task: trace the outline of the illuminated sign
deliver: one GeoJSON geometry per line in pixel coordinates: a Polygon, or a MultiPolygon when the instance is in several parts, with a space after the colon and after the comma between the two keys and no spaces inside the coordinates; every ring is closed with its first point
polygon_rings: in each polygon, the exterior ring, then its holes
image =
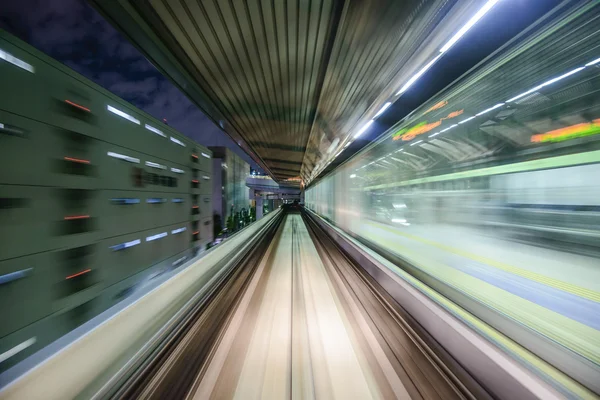
{"type": "Polygon", "coordinates": [[[442,101],[434,105],[423,114],[424,115],[432,111],[434,111],[442,108],[446,106],[449,103],[446,101],[442,101]]]}
{"type": "Polygon", "coordinates": [[[458,110],[453,112],[452,112],[445,117],[443,117],[439,120],[432,123],[427,123],[427,121],[424,121],[412,127],[402,129],[393,135],[393,139],[394,141],[402,139],[404,141],[409,141],[413,139],[419,135],[426,133],[437,127],[441,125],[442,121],[454,118],[462,114],[463,114],[464,110],[458,110]]]}
{"type": "Polygon", "coordinates": [[[532,143],[557,142],[593,135],[600,133],[600,119],[596,119],[589,123],[582,123],[540,134],[532,135],[531,140],[532,143]]]}

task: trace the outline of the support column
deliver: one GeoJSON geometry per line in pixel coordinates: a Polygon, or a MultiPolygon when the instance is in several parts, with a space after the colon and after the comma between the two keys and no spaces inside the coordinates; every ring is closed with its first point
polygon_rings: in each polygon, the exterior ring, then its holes
{"type": "Polygon", "coordinates": [[[258,194],[255,198],[256,202],[256,209],[255,207],[256,219],[257,221],[263,217],[263,198],[259,195],[258,194]]]}

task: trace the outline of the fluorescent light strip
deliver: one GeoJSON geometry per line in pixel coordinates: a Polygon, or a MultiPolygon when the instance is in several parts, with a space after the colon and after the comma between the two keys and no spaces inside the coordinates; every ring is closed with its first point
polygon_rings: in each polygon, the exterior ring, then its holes
{"type": "Polygon", "coordinates": [[[390,102],[386,102],[381,108],[375,115],[373,118],[374,119],[381,115],[383,113],[390,107],[392,103],[390,102]]]}
{"type": "Polygon", "coordinates": [[[476,116],[472,116],[472,117],[466,119],[459,122],[458,123],[458,124],[462,124],[474,119],[475,117],[476,119],[476,116]]]}
{"type": "Polygon", "coordinates": [[[9,63],[10,63],[20,68],[32,73],[35,73],[35,70],[33,66],[21,60],[2,50],[0,50],[0,59],[2,59],[9,63]]]}
{"type": "Polygon", "coordinates": [[[176,234],[181,233],[185,231],[186,231],[187,228],[185,227],[181,227],[183,228],[179,228],[171,231],[171,234],[176,234]]]}
{"type": "Polygon", "coordinates": [[[134,123],[139,125],[140,121],[132,116],[128,114],[109,105],[107,105],[107,109],[111,112],[134,123]]]}
{"type": "Polygon", "coordinates": [[[147,166],[159,169],[167,169],[167,167],[163,165],[156,163],[148,161],[146,161],[145,164],[147,166]]]}
{"type": "Polygon", "coordinates": [[[357,175],[356,174],[352,174],[348,177],[352,179],[356,178],[357,175]]]}
{"type": "Polygon", "coordinates": [[[493,110],[503,106],[506,103],[499,103],[477,114],[476,115],[476,116],[480,116],[489,112],[493,110]]]}
{"type": "Polygon", "coordinates": [[[2,123],[0,123],[0,129],[4,129],[4,124],[2,123]]]}
{"type": "Polygon", "coordinates": [[[201,177],[206,180],[210,180],[210,177],[205,175],[201,177]]]}
{"type": "Polygon", "coordinates": [[[345,148],[346,148],[352,144],[354,142],[351,141],[347,143],[344,147],[345,148]]]}
{"type": "Polygon", "coordinates": [[[147,203],[152,204],[162,203],[166,202],[166,199],[164,198],[148,198],[146,201],[147,203]]]}
{"type": "Polygon", "coordinates": [[[148,124],[145,124],[145,128],[150,131],[155,133],[163,137],[166,137],[166,135],[160,130],[148,124]]]}
{"type": "Polygon", "coordinates": [[[365,132],[373,122],[373,120],[369,120],[355,135],[354,137],[355,139],[357,138],[365,132]]]}
{"type": "Polygon", "coordinates": [[[459,125],[455,124],[453,125],[451,125],[451,126],[440,131],[439,133],[442,133],[447,131],[459,125]]]}
{"type": "Polygon", "coordinates": [[[174,203],[183,203],[184,201],[184,199],[182,198],[173,198],[172,201],[174,203]]]}
{"type": "Polygon", "coordinates": [[[339,156],[343,151],[343,150],[339,152],[333,157],[335,158],[339,156]]]}
{"type": "Polygon", "coordinates": [[[171,171],[176,173],[183,174],[185,173],[185,171],[181,169],[175,168],[171,168],[171,171]]]}
{"type": "Polygon", "coordinates": [[[36,343],[37,339],[36,337],[33,337],[29,339],[12,348],[1,354],[0,355],[0,363],[1,363],[36,343]]]}
{"type": "Polygon", "coordinates": [[[133,163],[140,163],[140,160],[136,158],[132,157],[117,153],[111,152],[107,152],[107,155],[114,158],[120,159],[133,163]]]}
{"type": "Polygon", "coordinates": [[[431,138],[436,136],[440,134],[441,132],[442,131],[438,132],[437,132],[433,134],[428,136],[428,138],[431,138]]]}
{"type": "Polygon", "coordinates": [[[179,140],[171,136],[170,139],[173,142],[184,147],[186,147],[186,144],[179,140]]]}
{"type": "Polygon", "coordinates": [[[146,237],[146,242],[153,241],[159,239],[160,239],[167,236],[168,234],[167,232],[163,232],[163,233],[158,234],[146,237]]]}
{"type": "Polygon", "coordinates": [[[119,251],[124,249],[127,248],[135,246],[141,243],[141,241],[140,239],[136,239],[136,240],[131,241],[112,246],[108,247],[114,251],[119,251]]]}
{"type": "Polygon", "coordinates": [[[400,95],[407,91],[424,73],[434,65],[441,56],[441,54],[438,54],[437,56],[426,65],[418,72],[412,77],[405,84],[396,95],[400,95]]]}
{"type": "Polygon", "coordinates": [[[411,146],[413,146],[422,142],[423,142],[423,140],[419,140],[419,141],[412,143],[411,146]]]}
{"type": "Polygon", "coordinates": [[[597,59],[592,61],[584,65],[586,66],[586,67],[594,65],[600,63],[600,58],[597,59]]]}
{"type": "Polygon", "coordinates": [[[187,259],[187,256],[184,256],[180,258],[172,263],[172,266],[178,265],[180,264],[187,259]]]}
{"type": "Polygon", "coordinates": [[[480,20],[486,13],[490,11],[493,6],[499,1],[497,0],[489,0],[459,31],[440,49],[440,53],[443,53],[450,49],[458,40],[480,20]]]}
{"type": "Polygon", "coordinates": [[[0,275],[0,285],[12,282],[26,277],[33,269],[34,268],[30,268],[22,270],[21,270],[6,274],[2,275],[0,275]]]}
{"type": "Polygon", "coordinates": [[[544,87],[556,82],[583,70],[586,67],[579,67],[564,74],[558,77],[549,80],[531,89],[512,98],[506,101],[508,102],[512,102],[525,96],[532,93],[537,91],[544,87]]]}
{"type": "Polygon", "coordinates": [[[210,155],[207,154],[202,152],[201,155],[206,158],[209,159],[211,158],[210,155]]]}

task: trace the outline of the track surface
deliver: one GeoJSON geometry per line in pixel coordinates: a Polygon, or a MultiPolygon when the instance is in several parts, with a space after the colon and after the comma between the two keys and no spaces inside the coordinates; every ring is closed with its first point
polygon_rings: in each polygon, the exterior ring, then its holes
{"type": "MultiPolygon", "coordinates": [[[[235,308],[218,334],[218,339],[184,397],[198,399],[214,398],[265,399],[301,398],[344,399],[412,398],[421,399],[486,398],[487,394],[439,348],[421,332],[397,304],[380,291],[377,284],[352,264],[313,226],[307,226],[300,214],[287,214],[272,242],[245,285],[240,285],[235,308]]],[[[146,391],[147,397],[154,397],[151,392],[146,391]]]]}

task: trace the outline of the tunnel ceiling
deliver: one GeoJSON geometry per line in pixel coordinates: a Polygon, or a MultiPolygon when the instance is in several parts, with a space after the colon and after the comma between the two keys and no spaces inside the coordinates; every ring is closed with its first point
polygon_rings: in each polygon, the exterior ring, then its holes
{"type": "Polygon", "coordinates": [[[168,77],[217,124],[223,129],[276,180],[307,178],[315,168],[320,168],[350,140],[349,136],[359,123],[376,112],[419,65],[456,27],[478,1],[375,0],[371,1],[311,0],[283,1],[152,0],[143,2],[131,0],[109,1],[91,1],[97,9],[138,47],[156,67],[168,77]]]}

